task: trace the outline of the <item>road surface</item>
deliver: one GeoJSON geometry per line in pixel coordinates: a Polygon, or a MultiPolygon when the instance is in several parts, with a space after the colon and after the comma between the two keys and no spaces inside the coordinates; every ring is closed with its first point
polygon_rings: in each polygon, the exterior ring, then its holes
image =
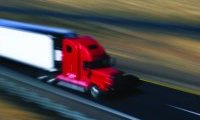
{"type": "MultiPolygon", "coordinates": [[[[52,101],[57,104],[70,109],[72,114],[76,113],[74,116],[81,115],[87,118],[94,119],[131,119],[158,120],[156,119],[163,120],[196,120],[200,119],[200,97],[196,95],[189,94],[153,84],[144,82],[142,86],[138,87],[135,91],[133,91],[129,94],[123,94],[104,99],[99,101],[91,99],[88,95],[84,94],[68,89],[64,89],[57,86],[51,86],[28,76],[22,72],[17,72],[16,68],[13,70],[8,66],[6,67],[2,65],[0,67],[0,72],[1,84],[4,80],[4,85],[8,82],[14,83],[15,85],[28,91],[33,94],[37,94],[45,99],[52,101]]],[[[17,68],[19,71],[24,68],[17,68]]],[[[39,103],[43,101],[37,101],[39,103]]]]}

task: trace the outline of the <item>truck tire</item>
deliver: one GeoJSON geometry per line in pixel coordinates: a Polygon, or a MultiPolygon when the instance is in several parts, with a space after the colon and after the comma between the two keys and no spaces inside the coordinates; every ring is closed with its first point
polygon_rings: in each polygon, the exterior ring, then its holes
{"type": "Polygon", "coordinates": [[[91,86],[90,90],[90,94],[93,98],[98,99],[102,97],[102,92],[97,86],[93,85],[94,86],[91,86]]]}

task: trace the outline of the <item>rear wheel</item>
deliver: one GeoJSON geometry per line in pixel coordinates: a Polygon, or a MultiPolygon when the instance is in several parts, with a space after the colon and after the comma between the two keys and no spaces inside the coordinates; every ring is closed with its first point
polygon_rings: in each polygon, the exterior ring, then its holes
{"type": "Polygon", "coordinates": [[[93,85],[90,89],[90,94],[93,98],[98,99],[102,96],[102,92],[98,87],[94,85],[94,87],[93,85]]]}

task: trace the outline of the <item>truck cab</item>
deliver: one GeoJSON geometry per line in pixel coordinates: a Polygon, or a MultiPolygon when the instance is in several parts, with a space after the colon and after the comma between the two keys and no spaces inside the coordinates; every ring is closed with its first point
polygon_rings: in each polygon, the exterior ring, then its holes
{"type": "MultiPolygon", "coordinates": [[[[118,89],[117,86],[124,87],[125,89],[125,86],[120,86],[121,83],[125,82],[124,83],[129,81],[128,85],[130,84],[131,80],[123,79],[127,77],[122,77],[125,73],[119,70],[118,70],[111,65],[111,60],[110,56],[106,53],[103,47],[94,39],[88,36],[79,36],[77,37],[72,39],[66,38],[63,40],[62,49],[62,73],[57,76],[57,80],[59,81],[63,81],[62,85],[63,84],[67,86],[73,86],[73,88],[77,88],[82,91],[84,92],[89,91],[92,96],[96,98],[100,97],[103,93],[107,93],[115,91],[118,89]],[[122,78],[121,79],[117,81],[117,76],[122,78]]],[[[132,85],[137,84],[137,83],[139,79],[136,77],[130,77],[130,74],[128,79],[132,79],[132,85]]]]}

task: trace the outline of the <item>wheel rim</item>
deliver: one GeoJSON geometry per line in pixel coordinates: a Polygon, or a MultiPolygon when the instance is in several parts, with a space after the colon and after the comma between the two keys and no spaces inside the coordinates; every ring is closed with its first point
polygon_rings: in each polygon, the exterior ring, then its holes
{"type": "Polygon", "coordinates": [[[95,98],[97,98],[100,92],[98,88],[96,86],[92,86],[94,87],[91,87],[91,95],[95,98]]]}

